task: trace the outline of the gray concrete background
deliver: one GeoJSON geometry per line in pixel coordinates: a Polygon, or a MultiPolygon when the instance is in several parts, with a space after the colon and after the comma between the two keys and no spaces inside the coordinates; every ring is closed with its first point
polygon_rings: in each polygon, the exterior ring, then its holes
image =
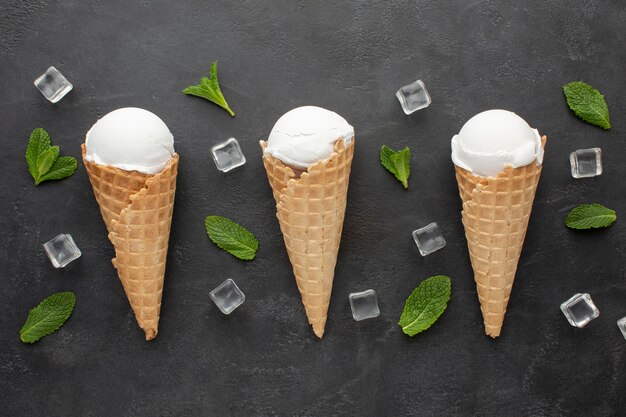
{"type": "Polygon", "coordinates": [[[387,1],[383,2],[227,1],[0,1],[0,144],[3,158],[0,194],[0,411],[1,416],[607,416],[625,415],[626,345],[614,322],[626,314],[624,222],[626,178],[624,141],[626,6],[622,1],[387,1]],[[145,343],[110,262],[113,255],[82,162],[72,179],[35,186],[26,169],[24,154],[29,134],[36,127],[46,128],[63,153],[79,157],[84,134],[99,117],[124,105],[144,107],[161,116],[175,136],[181,164],[159,334],[155,342],[145,343]],[[262,166],[258,144],[285,111],[307,103],[327,107],[344,116],[356,128],[357,142],[344,232],[325,339],[317,341],[306,322],[274,212],[274,205],[262,166]],[[449,150],[449,140],[474,113],[496,107],[515,111],[549,137],[544,169],[502,336],[495,341],[485,337],[460,218],[460,206],[449,150]],[[406,297],[422,279],[441,272],[452,277],[452,299],[446,312],[431,329],[413,338],[406,337],[396,325],[406,297]],[[23,345],[17,336],[29,310],[48,294],[63,290],[75,291],[78,301],[73,315],[61,330],[33,345],[23,345]],[[242,263],[214,246],[204,233],[203,220],[207,214],[226,215],[251,230],[261,242],[257,260],[242,263]],[[583,123],[568,110],[560,86],[572,80],[585,80],[605,93],[614,126],[609,132],[583,123]],[[598,202],[616,210],[620,219],[608,230],[577,233],[563,227],[563,218],[576,204],[598,202]],[[183,88],[196,82],[217,59],[223,92],[237,115],[234,119],[213,104],[181,94],[183,88]],[[583,329],[570,328],[558,305],[576,292],[590,292],[602,315],[583,329]],[[65,270],[53,270],[40,244],[62,232],[72,233],[84,256],[65,270]],[[381,145],[412,148],[410,190],[406,191],[379,165],[378,152],[381,145]],[[597,146],[603,149],[605,171],[601,177],[576,181],[569,176],[569,151],[597,146]],[[249,162],[241,169],[224,176],[214,168],[208,148],[231,136],[238,138],[249,162]],[[46,101],[31,83],[51,64],[60,69],[76,88],[56,106],[46,101]],[[424,80],[434,100],[430,108],[405,117],[394,95],[397,88],[418,78],[424,80]],[[246,292],[246,304],[225,318],[209,300],[208,293],[229,276],[246,292]],[[351,317],[347,294],[370,287],[379,292],[381,318],[356,324],[351,317]],[[440,223],[448,243],[445,249],[422,259],[409,232],[434,220],[440,223]]]}

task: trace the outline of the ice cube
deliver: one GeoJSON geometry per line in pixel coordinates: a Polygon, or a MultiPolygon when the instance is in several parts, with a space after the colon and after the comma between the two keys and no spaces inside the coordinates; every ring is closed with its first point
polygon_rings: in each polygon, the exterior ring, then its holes
{"type": "Polygon", "coordinates": [[[56,268],[63,268],[73,261],[77,259],[81,256],[81,252],[75,243],[71,235],[69,234],[60,234],[51,240],[43,244],[44,250],[52,264],[56,268]]]}
{"type": "Polygon", "coordinates": [[[220,310],[227,315],[231,313],[245,301],[245,295],[243,293],[232,279],[227,279],[210,293],[210,297],[220,310]]]}
{"type": "Polygon", "coordinates": [[[211,148],[211,152],[217,169],[223,172],[228,172],[245,164],[246,160],[244,155],[238,142],[235,138],[230,138],[222,143],[216,145],[211,148]]]}
{"type": "Polygon", "coordinates": [[[53,103],[57,102],[73,89],[73,86],[53,65],[46,70],[46,72],[34,81],[34,85],[39,89],[46,99],[53,103]]]}
{"type": "Polygon", "coordinates": [[[571,173],[574,178],[594,177],[602,174],[601,149],[599,148],[592,148],[588,149],[580,149],[573,152],[570,155],[571,173]]]}
{"type": "Polygon", "coordinates": [[[349,299],[353,317],[355,321],[359,321],[372,318],[377,318],[380,314],[376,292],[369,288],[368,290],[349,294],[349,299]]]}
{"type": "Polygon", "coordinates": [[[424,84],[421,80],[418,80],[402,87],[397,91],[396,96],[400,102],[403,110],[407,115],[424,108],[428,107],[431,103],[431,98],[424,84]]]}
{"type": "Polygon", "coordinates": [[[571,325],[577,327],[582,328],[592,320],[599,316],[599,311],[593,302],[589,294],[585,293],[584,294],[578,293],[563,303],[562,303],[560,307],[562,311],[571,325]]]}
{"type": "Polygon", "coordinates": [[[412,232],[412,235],[415,242],[421,255],[426,256],[436,251],[445,247],[446,243],[439,227],[435,221],[426,226],[412,232]]]}
{"type": "Polygon", "coordinates": [[[626,340],[626,317],[624,317],[617,321],[617,325],[626,340]]]}

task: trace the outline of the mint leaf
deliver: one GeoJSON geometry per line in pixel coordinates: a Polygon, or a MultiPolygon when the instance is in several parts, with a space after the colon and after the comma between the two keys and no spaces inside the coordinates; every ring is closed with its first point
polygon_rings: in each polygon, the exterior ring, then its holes
{"type": "Polygon", "coordinates": [[[414,289],[406,301],[404,309],[398,323],[404,333],[411,337],[429,328],[440,316],[445,310],[450,297],[451,289],[451,282],[449,276],[440,275],[429,278],[420,283],[418,287],[414,289]]]}
{"type": "Polygon", "coordinates": [[[216,104],[224,109],[233,117],[235,115],[228,105],[220,89],[217,74],[217,61],[211,64],[210,73],[210,78],[205,77],[201,77],[199,85],[191,86],[184,89],[183,93],[203,98],[216,104]]]}
{"type": "Polygon", "coordinates": [[[50,138],[47,132],[41,128],[35,128],[31,134],[27,148],[26,154],[26,158],[28,169],[34,179],[37,181],[39,176],[38,161],[41,155],[50,148],[50,138]]]}
{"type": "Polygon", "coordinates": [[[258,241],[250,232],[238,224],[222,216],[207,216],[205,220],[205,225],[206,231],[210,239],[219,247],[225,250],[237,258],[244,260],[253,260],[258,249],[258,241]]]}
{"type": "Polygon", "coordinates": [[[26,321],[20,331],[20,338],[23,343],[33,343],[45,336],[52,333],[60,328],[70,316],[74,308],[76,300],[74,293],[70,292],[59,292],[46,298],[36,307],[30,311],[26,321]]]}
{"type": "Polygon", "coordinates": [[[59,157],[59,146],[51,146],[49,134],[43,129],[37,127],[31,134],[26,152],[26,160],[29,172],[35,181],[35,185],[39,185],[42,182],[47,180],[60,179],[70,176],[74,173],[77,167],[77,162],[75,158],[71,157],[59,157]]]}
{"type": "Polygon", "coordinates": [[[47,173],[58,157],[59,153],[59,147],[51,147],[40,154],[37,160],[37,166],[36,164],[35,169],[37,176],[35,179],[35,184],[38,185],[44,180],[42,178],[45,173],[47,173]]]}
{"type": "Polygon", "coordinates": [[[410,151],[408,147],[395,152],[390,148],[383,144],[380,151],[380,158],[381,164],[401,182],[406,190],[408,187],[408,178],[410,174],[410,151]]]}
{"type": "Polygon", "coordinates": [[[579,117],[588,123],[607,129],[611,127],[608,108],[603,95],[591,86],[583,82],[572,82],[563,86],[563,90],[569,107],[579,117]]]}
{"type": "Polygon", "coordinates": [[[569,228],[582,230],[581,229],[601,228],[609,226],[617,220],[616,212],[599,204],[584,204],[578,206],[571,210],[565,220],[565,225],[569,228]]]}
{"type": "Polygon", "coordinates": [[[78,165],[77,161],[74,157],[62,156],[57,159],[46,174],[41,177],[41,181],[52,180],[57,180],[65,178],[73,175],[76,170],[78,165]]]}

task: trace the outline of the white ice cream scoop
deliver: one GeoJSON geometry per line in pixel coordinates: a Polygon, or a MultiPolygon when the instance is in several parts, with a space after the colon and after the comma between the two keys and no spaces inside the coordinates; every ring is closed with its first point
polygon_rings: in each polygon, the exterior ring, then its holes
{"type": "Polygon", "coordinates": [[[515,168],[524,166],[534,162],[539,166],[543,160],[543,149],[540,136],[537,130],[530,127],[526,121],[516,114],[509,111],[496,109],[485,111],[476,115],[466,122],[458,134],[452,138],[452,160],[454,164],[477,175],[485,177],[495,177],[508,166],[515,168]]]}
{"type": "Polygon", "coordinates": [[[129,107],[115,110],[109,113],[97,121],[87,133],[85,142],[86,148],[86,160],[101,165],[107,165],[130,171],[137,171],[148,174],[155,174],[163,170],[174,154],[173,137],[165,123],[157,116],[149,111],[138,108],[129,107]]]}
{"type": "Polygon", "coordinates": [[[275,124],[269,136],[265,152],[279,159],[285,164],[297,169],[304,170],[319,161],[328,158],[334,150],[334,145],[337,140],[343,140],[346,147],[350,144],[354,137],[354,129],[345,119],[336,113],[319,107],[311,106],[304,106],[292,110],[284,114],[275,124]]]}

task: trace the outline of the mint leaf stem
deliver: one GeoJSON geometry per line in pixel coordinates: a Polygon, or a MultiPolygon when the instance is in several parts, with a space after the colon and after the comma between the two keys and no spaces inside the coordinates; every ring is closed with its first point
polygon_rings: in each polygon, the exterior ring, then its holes
{"type": "Polygon", "coordinates": [[[183,93],[203,98],[216,104],[226,110],[234,118],[234,113],[227,103],[220,89],[217,74],[217,60],[211,64],[209,79],[206,77],[201,77],[200,84],[194,86],[190,86],[184,89],[183,93]]]}

